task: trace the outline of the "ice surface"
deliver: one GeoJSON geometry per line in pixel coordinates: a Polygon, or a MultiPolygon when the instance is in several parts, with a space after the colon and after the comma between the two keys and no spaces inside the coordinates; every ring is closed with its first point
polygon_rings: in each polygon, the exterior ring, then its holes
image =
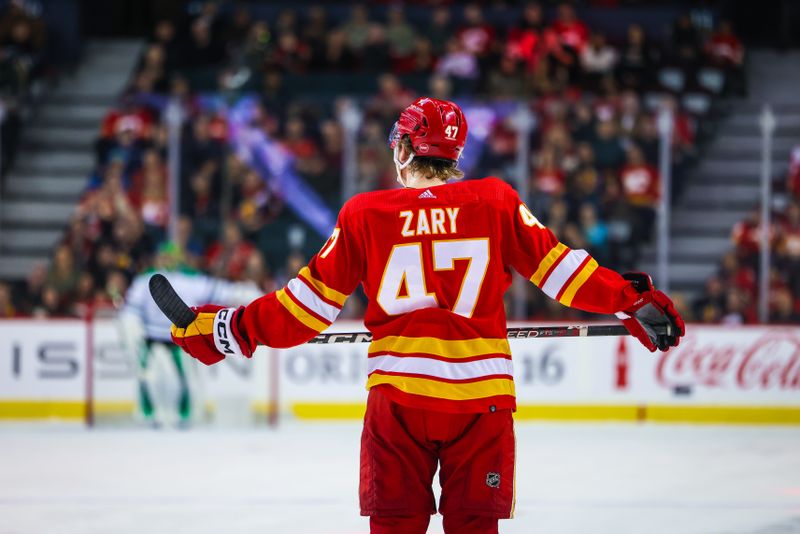
{"type": "MultiPolygon", "coordinates": [[[[357,493],[360,425],[353,423],[329,424],[286,423],[277,429],[167,431],[106,429],[87,431],[78,427],[0,425],[0,533],[236,534],[243,533],[355,534],[368,532],[367,520],[358,516],[357,493]]],[[[501,522],[501,533],[759,534],[800,532],[800,428],[533,424],[518,424],[517,519],[501,522]]],[[[439,517],[433,519],[429,533],[442,533],[439,517]]]]}

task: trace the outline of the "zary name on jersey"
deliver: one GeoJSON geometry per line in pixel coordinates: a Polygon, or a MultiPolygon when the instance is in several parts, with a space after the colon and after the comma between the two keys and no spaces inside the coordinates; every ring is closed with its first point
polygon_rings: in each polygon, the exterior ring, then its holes
{"type": "Polygon", "coordinates": [[[399,217],[404,219],[401,234],[404,237],[408,237],[424,235],[452,234],[457,232],[457,219],[460,209],[459,207],[436,208],[420,209],[415,211],[409,210],[399,212],[399,217]]]}

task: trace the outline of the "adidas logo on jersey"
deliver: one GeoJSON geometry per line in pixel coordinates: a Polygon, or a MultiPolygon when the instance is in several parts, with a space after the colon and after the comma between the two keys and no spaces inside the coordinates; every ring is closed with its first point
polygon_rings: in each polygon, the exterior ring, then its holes
{"type": "Polygon", "coordinates": [[[427,189],[417,197],[421,199],[426,198],[438,198],[428,189],[427,189]]]}

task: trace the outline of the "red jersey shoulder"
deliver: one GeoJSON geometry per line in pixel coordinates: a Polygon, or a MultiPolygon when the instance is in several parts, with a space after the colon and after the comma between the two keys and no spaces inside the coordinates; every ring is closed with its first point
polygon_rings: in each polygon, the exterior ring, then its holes
{"type": "Polygon", "coordinates": [[[476,179],[463,182],[466,185],[471,188],[480,195],[482,199],[491,201],[493,200],[502,203],[508,202],[511,199],[517,198],[517,194],[513,187],[505,181],[497,177],[490,176],[480,179],[476,179]]]}

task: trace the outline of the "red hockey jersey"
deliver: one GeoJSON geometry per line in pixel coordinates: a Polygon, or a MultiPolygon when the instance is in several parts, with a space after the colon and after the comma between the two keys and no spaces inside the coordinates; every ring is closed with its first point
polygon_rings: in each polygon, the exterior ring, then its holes
{"type": "Polygon", "coordinates": [[[512,361],[507,338],[503,296],[510,284],[512,267],[561,304],[592,312],[614,313],[630,307],[638,296],[631,285],[614,272],[601,267],[585,250],[570,250],[539,222],[510,186],[497,178],[490,178],[415,189],[390,190],[359,194],[343,206],[332,235],[318,254],[283,288],[253,302],[245,308],[240,324],[250,339],[272,347],[290,347],[307,341],[334,322],[348,295],[361,283],[369,301],[364,320],[374,339],[369,348],[367,388],[380,387],[396,402],[410,406],[452,412],[478,412],[515,407],[512,361]]]}

